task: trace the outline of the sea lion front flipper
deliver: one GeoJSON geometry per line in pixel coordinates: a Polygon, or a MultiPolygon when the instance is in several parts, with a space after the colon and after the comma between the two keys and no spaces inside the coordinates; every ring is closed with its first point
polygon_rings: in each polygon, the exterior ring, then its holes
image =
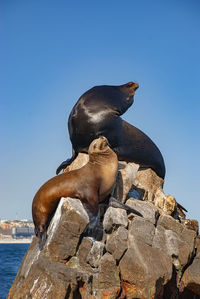
{"type": "Polygon", "coordinates": [[[109,206],[117,208],[120,208],[124,209],[129,212],[133,213],[141,217],[143,217],[143,215],[139,212],[125,204],[122,203],[113,197],[110,197],[109,202],[109,206]]]}
{"type": "Polygon", "coordinates": [[[68,158],[67,160],[62,162],[57,169],[56,172],[57,176],[60,172],[60,171],[64,169],[68,166],[75,160],[78,155],[78,153],[73,150],[72,151],[72,156],[69,160],[68,158]]]}
{"type": "Polygon", "coordinates": [[[39,237],[39,249],[42,250],[44,246],[47,239],[47,232],[46,231],[42,234],[43,235],[39,237]]]}

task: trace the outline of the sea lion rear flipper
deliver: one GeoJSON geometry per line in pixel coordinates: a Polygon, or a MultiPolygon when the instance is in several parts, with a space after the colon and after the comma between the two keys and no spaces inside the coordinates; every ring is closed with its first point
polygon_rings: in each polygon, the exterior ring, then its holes
{"type": "Polygon", "coordinates": [[[116,199],[114,197],[110,197],[109,202],[109,206],[117,208],[120,208],[124,209],[129,212],[133,213],[141,217],[143,217],[143,215],[139,212],[132,208],[127,205],[120,202],[116,199]]]}
{"type": "Polygon", "coordinates": [[[188,210],[182,206],[182,205],[177,202],[177,204],[178,208],[186,212],[188,212],[188,210]]]}
{"type": "Polygon", "coordinates": [[[57,169],[56,172],[57,176],[60,172],[60,171],[64,169],[68,166],[75,160],[78,155],[78,153],[76,153],[73,149],[72,151],[72,156],[69,160],[68,158],[67,160],[62,162],[57,169]]]}

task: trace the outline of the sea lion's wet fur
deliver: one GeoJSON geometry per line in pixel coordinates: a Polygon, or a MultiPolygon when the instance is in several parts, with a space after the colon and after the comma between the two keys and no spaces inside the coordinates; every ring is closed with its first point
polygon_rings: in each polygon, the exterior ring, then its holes
{"type": "Polygon", "coordinates": [[[165,167],[162,155],[157,147],[150,138],[141,131],[124,120],[120,117],[132,104],[135,91],[138,87],[137,83],[130,82],[126,84],[118,86],[96,86],[89,90],[81,96],[71,111],[68,121],[68,127],[73,149],[73,154],[72,158],[65,161],[59,166],[56,173],[58,174],[61,170],[65,168],[75,159],[79,152],[87,152],[89,146],[92,140],[101,136],[105,136],[108,140],[111,147],[117,155],[119,160],[129,162],[134,162],[140,165],[141,168],[151,168],[156,172],[158,176],[164,179],[165,173],[165,167]]]}
{"type": "Polygon", "coordinates": [[[113,185],[114,185],[118,168],[118,162],[117,155],[111,150],[105,137],[100,137],[92,142],[89,148],[89,162],[81,168],[64,173],[54,177],[45,183],[38,191],[33,199],[32,208],[32,214],[35,227],[35,232],[38,237],[42,238],[46,233],[47,228],[62,196],[63,197],[79,198],[83,202],[86,207],[94,216],[98,216],[98,203],[104,200],[112,191],[113,185]]]}

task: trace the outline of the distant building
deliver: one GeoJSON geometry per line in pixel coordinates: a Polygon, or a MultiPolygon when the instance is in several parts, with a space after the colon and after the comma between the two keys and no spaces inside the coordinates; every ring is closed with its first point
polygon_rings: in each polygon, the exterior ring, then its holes
{"type": "Polygon", "coordinates": [[[2,223],[0,226],[3,230],[7,230],[11,229],[12,225],[9,223],[2,223]]]}
{"type": "Polygon", "coordinates": [[[21,238],[29,238],[33,236],[34,234],[34,228],[32,227],[28,227],[29,226],[25,227],[16,227],[12,228],[12,236],[14,239],[21,238]]]}
{"type": "Polygon", "coordinates": [[[10,228],[2,227],[4,228],[0,227],[0,234],[3,235],[11,235],[12,233],[12,229],[10,228]]]}

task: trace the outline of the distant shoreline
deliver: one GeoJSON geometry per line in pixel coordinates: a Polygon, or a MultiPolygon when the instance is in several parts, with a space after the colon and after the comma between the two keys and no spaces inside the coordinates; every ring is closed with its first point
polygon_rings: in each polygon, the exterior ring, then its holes
{"type": "Polygon", "coordinates": [[[25,244],[25,243],[27,244],[32,242],[32,239],[25,238],[21,239],[5,238],[1,238],[0,240],[0,244],[10,244],[14,243],[12,244],[18,244],[16,243],[21,244],[25,244]]]}

